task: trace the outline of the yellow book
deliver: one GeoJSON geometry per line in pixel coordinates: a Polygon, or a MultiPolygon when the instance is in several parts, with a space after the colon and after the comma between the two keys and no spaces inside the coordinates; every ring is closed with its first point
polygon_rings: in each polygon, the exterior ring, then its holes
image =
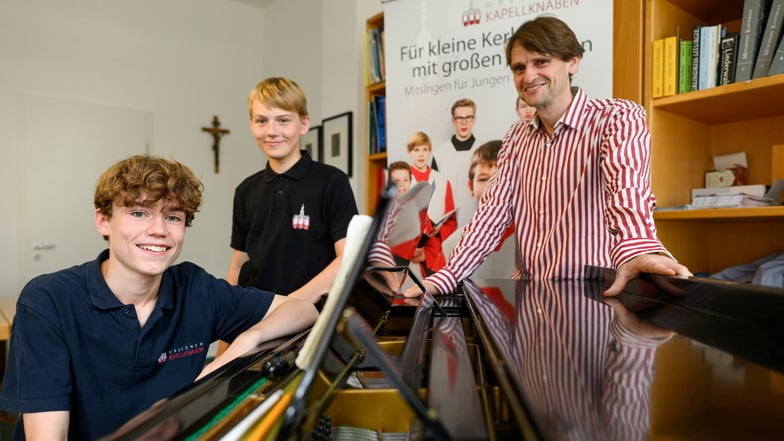
{"type": "Polygon", "coordinates": [[[664,39],[657,39],[653,41],[652,60],[652,98],[658,98],[663,96],[664,78],[663,54],[664,50],[664,39]]]}
{"type": "Polygon", "coordinates": [[[678,88],[678,64],[679,38],[676,36],[672,36],[664,38],[663,47],[663,96],[667,96],[676,95],[678,88]]]}

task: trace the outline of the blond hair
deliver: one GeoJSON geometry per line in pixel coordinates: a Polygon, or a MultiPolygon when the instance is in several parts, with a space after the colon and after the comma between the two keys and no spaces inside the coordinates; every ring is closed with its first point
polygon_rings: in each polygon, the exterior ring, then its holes
{"type": "Polygon", "coordinates": [[[251,91],[248,97],[248,106],[250,117],[252,117],[252,107],[254,102],[262,103],[269,107],[275,108],[297,113],[302,118],[308,116],[307,101],[305,94],[296,82],[287,78],[279,77],[270,77],[257,84],[251,91]]]}

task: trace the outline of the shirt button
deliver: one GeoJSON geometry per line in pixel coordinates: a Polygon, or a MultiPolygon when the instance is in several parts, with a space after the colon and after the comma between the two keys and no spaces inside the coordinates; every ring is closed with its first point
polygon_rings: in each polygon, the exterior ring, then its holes
{"type": "Polygon", "coordinates": [[[544,181],[548,178],[546,176],[542,176],[541,179],[543,181],[544,181]]]}
{"type": "Polygon", "coordinates": [[[284,193],[284,191],[283,190],[279,190],[276,192],[280,195],[283,195],[284,193]]]}
{"type": "Polygon", "coordinates": [[[133,307],[131,306],[125,305],[122,310],[124,315],[132,315],[133,311],[133,307]]]}

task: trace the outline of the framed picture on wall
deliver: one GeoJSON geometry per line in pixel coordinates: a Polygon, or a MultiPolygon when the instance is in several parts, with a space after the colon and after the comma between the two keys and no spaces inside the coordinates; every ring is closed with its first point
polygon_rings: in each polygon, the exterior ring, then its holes
{"type": "Polygon", "coordinates": [[[322,138],[322,126],[312,126],[308,132],[300,138],[300,145],[302,149],[307,151],[313,161],[322,162],[323,153],[322,138]]]}
{"type": "Polygon", "coordinates": [[[322,120],[323,140],[323,151],[322,162],[336,167],[343,171],[350,177],[352,176],[352,162],[353,148],[352,143],[353,137],[352,112],[348,111],[322,120]]]}

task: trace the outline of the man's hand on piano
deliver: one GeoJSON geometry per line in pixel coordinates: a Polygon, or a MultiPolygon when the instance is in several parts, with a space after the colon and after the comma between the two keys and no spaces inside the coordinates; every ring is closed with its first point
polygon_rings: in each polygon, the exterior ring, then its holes
{"type": "Polygon", "coordinates": [[[669,276],[689,277],[693,276],[686,266],[680,264],[670,257],[666,255],[658,254],[641,254],[620,265],[616,271],[616,276],[612,285],[604,292],[604,296],[614,296],[620,294],[623,289],[629,281],[635,278],[641,273],[655,274],[669,276]]]}
{"type": "MultiPolygon", "coordinates": [[[[419,297],[423,295],[422,290],[418,286],[414,285],[407,289],[402,293],[404,297],[410,298],[415,297],[419,297]]],[[[441,293],[439,289],[434,285],[430,283],[425,281],[426,282],[422,282],[425,287],[427,291],[433,295],[437,295],[441,293]]]]}

